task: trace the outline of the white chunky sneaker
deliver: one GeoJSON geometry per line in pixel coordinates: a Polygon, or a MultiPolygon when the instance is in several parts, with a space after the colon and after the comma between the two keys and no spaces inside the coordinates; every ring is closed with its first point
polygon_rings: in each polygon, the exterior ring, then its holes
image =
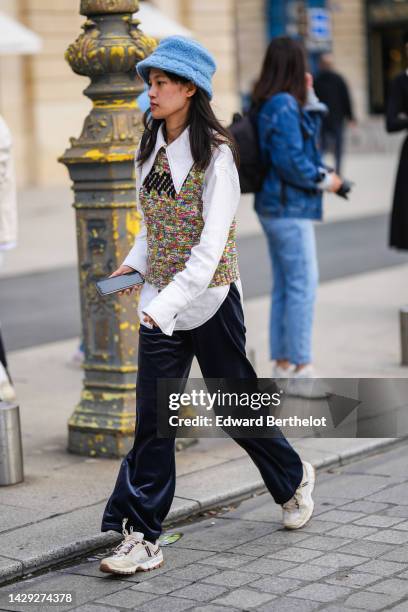
{"type": "Polygon", "coordinates": [[[154,544],[149,542],[144,539],[144,534],[140,532],[134,532],[132,526],[129,533],[125,527],[128,519],[124,518],[122,524],[122,531],[124,539],[115,549],[112,555],[102,560],[100,564],[100,571],[110,573],[126,575],[130,575],[140,571],[148,571],[160,567],[163,562],[163,555],[157,540],[154,544]]]}
{"type": "Polygon", "coordinates": [[[279,386],[280,390],[286,393],[288,389],[290,384],[290,380],[294,373],[295,366],[291,364],[288,368],[281,367],[275,362],[272,368],[272,377],[279,386]]]}
{"type": "Polygon", "coordinates": [[[300,370],[292,373],[286,389],[288,395],[309,399],[324,399],[330,394],[328,386],[322,380],[317,377],[313,366],[309,365],[300,370]]]}
{"type": "Polygon", "coordinates": [[[277,379],[286,379],[292,377],[295,369],[295,366],[291,364],[288,368],[284,368],[280,366],[275,362],[275,363],[272,368],[272,378],[277,379]]]}
{"type": "Polygon", "coordinates": [[[286,529],[298,529],[302,527],[308,522],[312,515],[314,507],[314,503],[312,497],[315,481],[315,471],[313,466],[307,462],[303,462],[303,478],[293,497],[282,506],[283,512],[283,524],[286,529]]]}

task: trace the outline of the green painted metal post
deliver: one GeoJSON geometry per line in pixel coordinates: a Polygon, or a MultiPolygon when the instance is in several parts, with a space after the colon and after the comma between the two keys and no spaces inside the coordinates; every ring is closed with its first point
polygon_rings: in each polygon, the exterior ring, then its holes
{"type": "Polygon", "coordinates": [[[99,297],[95,287],[95,281],[108,275],[118,267],[129,250],[139,229],[139,217],[135,208],[135,185],[134,154],[141,133],[142,119],[136,100],[143,87],[136,74],[135,65],[153,50],[156,41],[145,36],[132,16],[138,9],[138,0],[81,0],[80,13],[86,17],[82,33],[66,52],[66,58],[74,72],[90,77],[91,83],[83,92],[92,102],[92,108],[84,123],[81,136],[70,139],[70,146],[59,160],[67,166],[73,185],[77,233],[82,326],[85,349],[84,380],[81,398],[68,423],[69,435],[68,450],[81,455],[112,457],[124,456],[132,445],[135,426],[135,385],[137,365],[137,303],[135,297],[99,297]]]}

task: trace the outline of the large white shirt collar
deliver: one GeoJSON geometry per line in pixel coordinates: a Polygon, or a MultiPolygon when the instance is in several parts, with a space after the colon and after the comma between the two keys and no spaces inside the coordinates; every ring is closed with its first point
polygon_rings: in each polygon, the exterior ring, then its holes
{"type": "Polygon", "coordinates": [[[143,165],[141,169],[141,185],[153,166],[159,149],[165,147],[175,191],[179,193],[194,163],[190,148],[189,131],[189,127],[185,128],[183,132],[171,143],[167,144],[164,137],[162,124],[159,129],[157,136],[155,147],[148,159],[143,165]]]}

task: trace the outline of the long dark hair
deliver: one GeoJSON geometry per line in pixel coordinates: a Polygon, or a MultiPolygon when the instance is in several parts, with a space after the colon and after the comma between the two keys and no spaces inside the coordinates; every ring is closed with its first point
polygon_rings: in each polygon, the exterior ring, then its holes
{"type": "MultiPolygon", "coordinates": [[[[239,160],[237,148],[228,130],[221,125],[213,111],[207,94],[198,87],[191,100],[187,122],[190,129],[189,133],[191,152],[197,169],[204,171],[210,164],[213,148],[225,143],[231,148],[235,162],[238,166],[239,160]]],[[[148,110],[144,115],[144,130],[137,160],[140,166],[148,159],[155,147],[158,131],[164,120],[154,119],[148,110]]],[[[184,84],[190,81],[183,77],[164,71],[170,80],[184,84]]]]}
{"type": "Polygon", "coordinates": [[[300,42],[288,37],[278,37],[271,40],[266,53],[259,78],[254,87],[253,94],[253,103],[257,106],[259,106],[276,93],[287,92],[294,96],[301,106],[305,105],[307,94],[307,89],[305,77],[306,69],[306,61],[304,49],[300,42]]]}

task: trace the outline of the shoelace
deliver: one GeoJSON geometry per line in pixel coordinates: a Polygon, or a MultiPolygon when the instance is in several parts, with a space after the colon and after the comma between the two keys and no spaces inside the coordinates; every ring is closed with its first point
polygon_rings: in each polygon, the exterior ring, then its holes
{"type": "Polygon", "coordinates": [[[284,504],[282,506],[285,510],[289,510],[289,511],[297,509],[299,509],[300,505],[299,498],[299,493],[297,490],[293,497],[284,504]]]}
{"type": "Polygon", "coordinates": [[[299,509],[300,505],[301,493],[301,489],[308,485],[309,484],[308,480],[304,480],[298,488],[295,493],[293,497],[284,504],[282,506],[285,510],[289,510],[299,509]]]}
{"type": "Polygon", "coordinates": [[[137,543],[143,542],[143,540],[140,536],[133,533],[133,526],[130,526],[129,532],[127,531],[126,526],[128,519],[124,518],[122,522],[122,533],[125,539],[114,549],[113,554],[117,556],[129,553],[137,543]]]}
{"type": "Polygon", "coordinates": [[[133,526],[130,526],[130,528],[129,533],[126,528],[127,521],[128,523],[128,518],[124,518],[122,521],[122,533],[124,537],[126,537],[133,534],[133,526]]]}

